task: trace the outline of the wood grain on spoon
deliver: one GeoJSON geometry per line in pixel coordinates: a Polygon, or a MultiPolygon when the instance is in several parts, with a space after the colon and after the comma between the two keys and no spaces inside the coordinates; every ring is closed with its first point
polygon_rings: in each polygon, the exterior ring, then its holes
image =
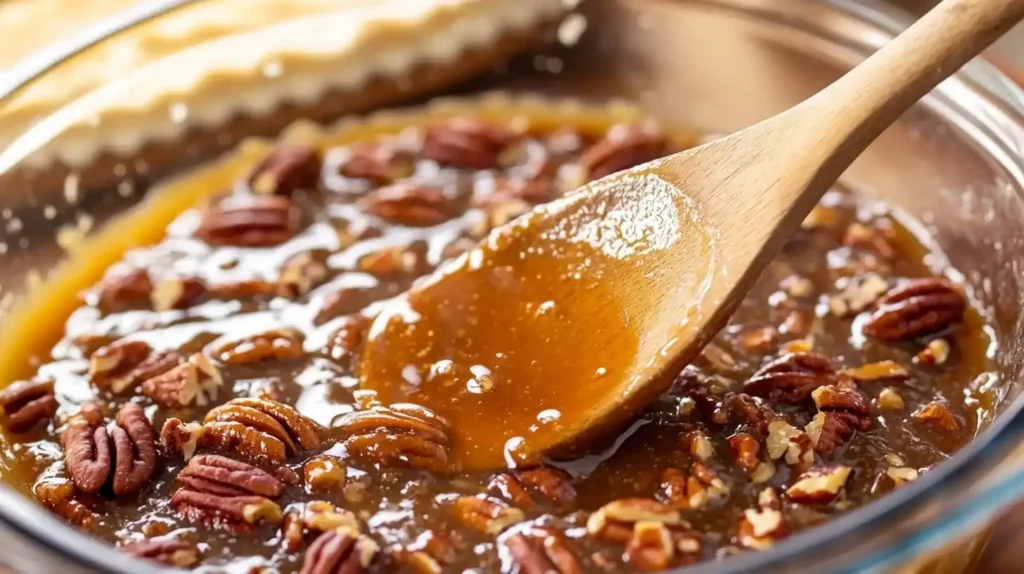
{"type": "Polygon", "coordinates": [[[823,194],[858,155],[905,110],[1024,17],[1024,0],[947,0],[899,37],[830,87],[791,110],[726,138],[605,178],[496,230],[474,250],[445,266],[383,312],[374,323],[360,365],[361,384],[385,403],[411,401],[430,407],[451,421],[454,431],[452,454],[458,466],[470,470],[533,464],[545,456],[564,456],[623,424],[666,390],[673,378],[723,324],[756,277],[823,194]]]}

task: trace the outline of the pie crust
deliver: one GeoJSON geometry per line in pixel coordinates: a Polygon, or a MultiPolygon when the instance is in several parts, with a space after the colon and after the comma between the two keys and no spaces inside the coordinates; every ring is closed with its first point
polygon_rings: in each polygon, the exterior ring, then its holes
{"type": "MultiPolygon", "coordinates": [[[[442,88],[491,67],[511,55],[536,43],[568,7],[562,0],[307,0],[271,3],[277,10],[246,10],[238,0],[198,4],[196,8],[136,31],[133,40],[146,54],[137,70],[109,78],[88,77],[81,82],[99,85],[18,136],[0,167],[16,166],[18,171],[30,170],[47,179],[86,169],[94,173],[113,168],[127,158],[159,163],[171,160],[185,134],[205,133],[224,139],[221,128],[243,121],[247,129],[239,136],[273,132],[300,117],[324,119],[378,108],[442,88]]],[[[32,118],[55,108],[56,102],[73,96],[48,77],[0,113],[0,141],[13,141],[32,118]]],[[[117,70],[116,50],[101,46],[100,53],[83,55],[82,71],[106,64],[117,70]]]]}

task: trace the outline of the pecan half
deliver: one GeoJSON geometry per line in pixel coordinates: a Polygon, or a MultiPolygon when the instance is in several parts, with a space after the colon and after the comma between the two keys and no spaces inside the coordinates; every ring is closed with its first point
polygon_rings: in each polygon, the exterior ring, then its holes
{"type": "Polygon", "coordinates": [[[539,502],[559,507],[566,506],[575,499],[576,492],[572,485],[570,476],[563,471],[547,467],[541,467],[533,469],[500,473],[493,476],[488,485],[488,490],[524,510],[536,510],[539,502]]]}
{"type": "Polygon", "coordinates": [[[451,217],[453,205],[441,189],[408,183],[397,183],[375,190],[362,199],[358,206],[367,213],[393,223],[417,227],[427,227],[442,223],[451,217]]]}
{"type": "Polygon", "coordinates": [[[340,158],[339,171],[343,177],[359,179],[367,179],[379,184],[387,184],[412,175],[415,170],[415,157],[409,152],[387,144],[376,143],[357,146],[338,151],[345,156],[340,158]]]}
{"type": "Polygon", "coordinates": [[[505,128],[476,120],[465,118],[456,118],[446,124],[429,128],[424,135],[421,154],[425,157],[446,165],[475,169],[489,169],[499,167],[501,154],[513,140],[512,134],[505,128]]]}
{"type": "Polygon", "coordinates": [[[642,126],[630,125],[619,125],[609,130],[605,137],[583,152],[579,159],[579,164],[595,179],[662,157],[667,151],[667,141],[663,134],[642,126]]]}
{"type": "Polygon", "coordinates": [[[821,386],[834,383],[836,373],[829,358],[820,354],[808,352],[797,352],[784,355],[764,366],[745,382],[743,388],[746,393],[792,403],[802,402],[813,390],[821,386]]]}
{"type": "Polygon", "coordinates": [[[447,421],[424,407],[410,404],[396,404],[388,407],[376,406],[367,410],[351,412],[341,417],[334,428],[344,437],[344,445],[350,455],[384,466],[409,468],[439,472],[446,470],[448,463],[449,425],[447,421]]]}
{"type": "Polygon", "coordinates": [[[531,525],[525,527],[512,529],[501,536],[498,541],[498,551],[503,563],[502,571],[517,571],[523,574],[583,574],[583,568],[562,533],[551,528],[531,525]]]}
{"type": "Polygon", "coordinates": [[[354,532],[347,528],[339,528],[320,535],[310,546],[306,553],[300,574],[365,574],[379,552],[379,546],[371,539],[354,532]]]}
{"type": "Polygon", "coordinates": [[[142,559],[156,562],[171,566],[186,568],[193,566],[199,561],[199,550],[195,543],[179,538],[156,538],[126,544],[118,548],[123,552],[142,559]]]}
{"type": "Polygon", "coordinates": [[[96,525],[96,515],[84,504],[74,498],[75,488],[73,483],[65,481],[53,481],[37,483],[33,490],[38,501],[44,506],[59,516],[87,532],[92,531],[96,525]]]}
{"type": "Polygon", "coordinates": [[[311,420],[301,415],[293,408],[282,403],[265,399],[238,398],[210,411],[204,419],[204,424],[209,425],[222,422],[232,422],[239,423],[259,433],[268,439],[281,443],[291,455],[303,450],[314,449],[320,445],[320,427],[311,420]]]}
{"type": "Polygon", "coordinates": [[[878,300],[876,308],[862,329],[866,335],[886,341],[895,341],[912,338],[944,330],[962,321],[967,305],[964,295],[948,281],[936,278],[928,278],[910,281],[891,290],[878,300]]]}
{"type": "Polygon", "coordinates": [[[300,332],[290,329],[276,329],[224,343],[218,346],[214,352],[217,359],[227,364],[248,364],[272,360],[281,361],[295,359],[303,355],[303,337],[300,332]]]}
{"type": "Polygon", "coordinates": [[[224,380],[219,372],[201,352],[192,355],[187,362],[181,363],[159,375],[145,380],[141,386],[142,393],[159,405],[169,408],[178,408],[194,406],[204,406],[217,397],[224,380]]]}
{"type": "Polygon", "coordinates": [[[284,491],[284,484],[272,475],[254,466],[222,456],[214,455],[199,455],[191,459],[188,464],[177,476],[177,480],[190,490],[226,497],[256,495],[272,498],[278,498],[284,491]]]}
{"type": "Polygon", "coordinates": [[[806,431],[811,440],[816,452],[827,455],[850,439],[856,430],[866,431],[873,427],[873,422],[870,416],[870,401],[865,395],[855,388],[828,385],[816,389],[812,395],[819,412],[807,426],[806,431]]]}
{"type": "Polygon", "coordinates": [[[196,232],[196,236],[212,245],[224,245],[248,247],[261,247],[278,245],[288,240],[294,235],[297,225],[296,214],[288,197],[275,195],[269,196],[245,195],[237,194],[222,198],[207,209],[196,232]]]}
{"type": "Polygon", "coordinates": [[[256,194],[271,195],[290,195],[299,190],[311,190],[316,188],[321,173],[321,158],[319,153],[314,147],[302,145],[289,145],[280,147],[262,159],[255,167],[248,180],[250,189],[256,194]]]}
{"type": "Polygon", "coordinates": [[[93,385],[102,390],[108,390],[116,394],[134,390],[145,380],[159,376],[181,363],[184,359],[177,351],[170,351],[153,353],[151,347],[143,341],[118,341],[100,348],[90,357],[90,374],[93,385]]]}
{"type": "Polygon", "coordinates": [[[54,392],[54,384],[53,380],[34,379],[29,381],[18,381],[9,385],[0,392],[0,413],[3,417],[3,425],[9,432],[17,434],[27,432],[42,423],[51,419],[59,408],[54,392]]]}
{"type": "Polygon", "coordinates": [[[98,493],[109,481],[116,496],[134,494],[147,484],[155,471],[157,458],[154,432],[140,405],[130,403],[121,408],[109,429],[103,425],[103,419],[98,407],[91,403],[83,406],[81,413],[74,417],[61,437],[61,443],[64,450],[67,468],[73,482],[78,489],[86,493],[98,493]]]}
{"type": "Polygon", "coordinates": [[[153,284],[147,271],[142,269],[134,269],[123,273],[106,277],[102,281],[98,286],[97,305],[103,312],[111,312],[121,310],[147,302],[153,289],[153,284]]]}
{"type": "Polygon", "coordinates": [[[501,501],[483,496],[464,496],[455,500],[452,511],[458,521],[467,526],[482,533],[494,535],[501,532],[510,526],[522,522],[525,518],[524,513],[517,508],[508,506],[501,501]]]}
{"type": "Polygon", "coordinates": [[[254,495],[226,496],[195,491],[188,489],[180,489],[172,495],[170,502],[181,514],[193,520],[213,524],[222,524],[233,529],[246,525],[251,525],[261,522],[275,523],[280,522],[282,515],[279,505],[266,497],[254,495]]]}

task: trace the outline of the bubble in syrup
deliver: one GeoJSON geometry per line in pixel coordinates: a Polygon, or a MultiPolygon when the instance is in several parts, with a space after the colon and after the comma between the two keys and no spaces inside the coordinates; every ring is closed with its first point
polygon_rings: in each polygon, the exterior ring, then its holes
{"type": "Polygon", "coordinates": [[[504,449],[504,457],[507,467],[512,469],[517,468],[522,461],[525,460],[525,452],[523,452],[526,442],[525,437],[517,436],[509,439],[505,442],[504,449]]]}
{"type": "Polygon", "coordinates": [[[559,420],[561,416],[561,412],[556,409],[547,409],[542,411],[537,414],[537,418],[538,422],[545,424],[555,422],[559,420]]]}

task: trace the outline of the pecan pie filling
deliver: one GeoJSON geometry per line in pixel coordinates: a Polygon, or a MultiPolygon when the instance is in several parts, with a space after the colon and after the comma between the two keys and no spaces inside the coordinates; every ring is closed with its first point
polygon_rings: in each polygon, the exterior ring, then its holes
{"type": "MultiPolygon", "coordinates": [[[[762,277],[730,322],[666,393],[614,441],[576,459],[486,474],[461,469],[455,426],[463,419],[414,402],[389,404],[359,383],[361,345],[381,305],[443,262],[470,249],[492,229],[591,180],[694,144],[696,139],[669,132],[647,120],[509,113],[474,116],[471,107],[458,117],[425,117],[403,129],[369,130],[354,140],[313,145],[284,141],[240,170],[228,166],[187,175],[175,185],[207,198],[175,219],[160,242],[128,251],[84,297],[54,349],[40,347],[37,374],[0,391],[10,483],[27,485],[32,496],[63,519],[137,557],[179,567],[236,572],[498,571],[557,572],[662,570],[771,545],[913,481],[967,443],[987,421],[998,397],[988,381],[990,339],[965,290],[926,265],[932,255],[887,206],[845,190],[830,192],[762,277]]],[[[445,410],[459,410],[460,395],[489,392],[487,373],[473,373],[445,410]]],[[[557,416],[536,400],[536,425],[557,424],[557,416]]],[[[478,423],[471,432],[507,434],[499,421],[478,423]]]]}

